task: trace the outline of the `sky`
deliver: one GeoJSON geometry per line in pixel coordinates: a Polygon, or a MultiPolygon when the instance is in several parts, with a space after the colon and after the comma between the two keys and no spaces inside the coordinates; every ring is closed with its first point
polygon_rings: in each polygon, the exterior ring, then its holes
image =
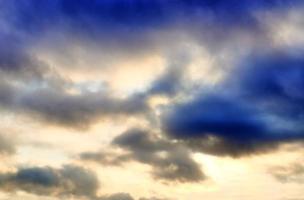
{"type": "Polygon", "coordinates": [[[0,0],[0,200],[203,200],[304,200],[304,2],[300,0],[95,0],[0,0]]]}

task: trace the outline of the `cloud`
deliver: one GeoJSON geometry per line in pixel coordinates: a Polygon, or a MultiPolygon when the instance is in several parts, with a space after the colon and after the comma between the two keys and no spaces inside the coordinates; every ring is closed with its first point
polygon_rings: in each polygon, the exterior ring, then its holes
{"type": "Polygon", "coordinates": [[[57,197],[70,197],[68,196],[95,198],[99,185],[98,181],[94,173],[90,171],[83,168],[71,165],[67,165],[59,169],[47,167],[41,167],[23,168],[19,169],[15,172],[11,173],[0,173],[0,187],[3,191],[12,192],[20,190],[38,195],[52,196],[57,197]]]}
{"type": "Polygon", "coordinates": [[[29,114],[33,117],[37,117],[45,120],[49,120],[58,124],[79,127],[88,127],[92,121],[101,116],[110,115],[123,115],[145,113],[148,109],[143,97],[136,94],[129,98],[125,98],[111,97],[110,94],[100,90],[96,92],[80,91],[80,94],[72,94],[66,91],[76,88],[75,84],[59,74],[55,69],[42,60],[40,60],[30,53],[30,45],[19,36],[12,36],[2,33],[0,28],[0,41],[3,46],[9,46],[9,48],[0,48],[0,106],[8,110],[19,111],[29,114]]]}
{"type": "Polygon", "coordinates": [[[71,127],[87,128],[92,122],[101,117],[127,115],[146,114],[148,111],[148,105],[143,100],[141,96],[135,95],[125,99],[112,97],[108,94],[100,92],[85,92],[81,94],[69,94],[62,91],[48,90],[41,90],[27,95],[20,98],[17,106],[20,106],[27,111],[36,113],[37,114],[44,119],[50,120],[63,125],[67,125],[71,127]]]}
{"type": "Polygon", "coordinates": [[[97,162],[103,165],[114,165],[119,166],[128,161],[130,161],[130,157],[127,155],[121,155],[117,153],[109,152],[104,152],[100,151],[102,152],[85,152],[80,154],[80,159],[84,161],[92,161],[97,162]]]}
{"type": "Polygon", "coordinates": [[[182,90],[182,83],[187,65],[189,63],[189,59],[187,56],[177,55],[173,57],[172,56],[169,60],[169,64],[167,68],[163,74],[154,81],[152,82],[150,87],[146,92],[148,96],[156,95],[173,96],[175,95],[182,90]]]}
{"type": "Polygon", "coordinates": [[[0,105],[4,107],[10,105],[13,101],[15,93],[14,95],[14,88],[15,90],[14,86],[8,83],[7,82],[7,81],[0,80],[0,105]]]}
{"type": "Polygon", "coordinates": [[[125,156],[130,160],[134,160],[152,166],[152,175],[157,179],[168,181],[191,182],[197,182],[205,179],[205,176],[201,170],[199,165],[192,159],[190,153],[183,146],[177,145],[169,141],[160,138],[152,134],[145,130],[135,128],[129,130],[117,137],[113,140],[112,144],[123,149],[127,150],[128,152],[125,156]]]}
{"type": "Polygon", "coordinates": [[[118,166],[130,161],[137,161],[141,163],[147,164],[152,167],[152,175],[156,180],[183,182],[198,182],[206,179],[206,177],[201,170],[199,164],[192,159],[189,151],[181,145],[175,144],[172,142],[162,139],[146,130],[136,128],[128,130],[120,135],[113,139],[112,144],[113,145],[127,151],[126,153],[100,152],[87,152],[80,154],[80,159],[87,161],[92,161],[106,165],[114,165],[118,166]]]}
{"type": "Polygon", "coordinates": [[[303,131],[304,113],[303,107],[304,101],[302,93],[304,82],[304,61],[300,52],[296,54],[288,52],[272,53],[261,55],[255,55],[241,61],[240,65],[231,70],[226,80],[208,92],[203,92],[194,99],[184,103],[180,103],[172,107],[163,117],[163,129],[169,137],[176,138],[184,142],[194,149],[213,154],[222,155],[240,156],[246,154],[266,151],[275,148],[281,143],[296,141],[304,139],[303,131]]]}
{"type": "MultiPolygon", "coordinates": [[[[126,193],[114,193],[116,194],[106,195],[102,197],[100,197],[96,200],[134,200],[134,199],[130,194],[126,193]]],[[[140,198],[137,200],[167,200],[167,199],[152,197],[150,198],[140,198]]]]}
{"type": "MultiPolygon", "coordinates": [[[[218,33],[225,33],[229,30],[250,29],[260,29],[254,13],[261,10],[273,9],[298,5],[299,1],[293,0],[282,2],[277,0],[267,1],[260,0],[253,2],[237,2],[233,4],[222,1],[188,1],[178,0],[173,2],[155,1],[151,2],[120,0],[115,2],[94,0],[89,2],[82,0],[73,1],[63,0],[39,2],[34,0],[18,1],[1,1],[1,9],[3,17],[3,24],[0,29],[0,43],[9,47],[0,49],[0,69],[3,74],[5,84],[10,87],[0,86],[0,103],[3,107],[23,110],[41,119],[47,119],[58,124],[79,127],[87,127],[98,118],[107,115],[129,115],[147,112],[146,97],[138,95],[125,99],[107,97],[110,94],[92,94],[72,95],[65,92],[74,85],[55,71],[62,66],[51,66],[31,53],[36,44],[40,44],[42,38],[51,43],[56,37],[54,32],[59,32],[62,37],[67,38],[79,37],[83,46],[87,45],[87,37],[95,43],[99,41],[112,41],[110,45],[101,46],[105,48],[112,47],[116,50],[128,50],[122,52],[129,52],[131,47],[142,50],[155,45],[147,45],[147,43],[160,43],[164,41],[157,39],[152,42],[148,38],[155,33],[160,38],[160,29],[179,29],[194,38],[205,41],[209,41],[209,35],[216,38],[210,46],[216,46],[218,38],[218,33]],[[189,21],[193,22],[200,21],[196,26],[198,30],[188,29],[189,21]],[[217,31],[223,27],[224,31],[217,31]],[[217,27],[207,29],[204,27],[217,27]],[[136,48],[140,45],[144,48],[136,48]],[[18,104],[8,104],[11,102],[18,104]]],[[[173,62],[172,66],[148,88],[147,95],[175,95],[180,91],[184,80],[184,67],[185,61],[173,62]]]]}
{"type": "Polygon", "coordinates": [[[108,195],[110,196],[99,197],[98,200],[134,200],[134,199],[130,194],[126,193],[115,193],[117,194],[108,195]]]}
{"type": "Polygon", "coordinates": [[[2,32],[0,27],[0,44],[4,47],[10,47],[8,48],[0,48],[0,76],[1,82],[5,82],[11,83],[14,85],[20,85],[29,87],[36,84],[51,86],[56,88],[60,88],[66,85],[68,81],[64,80],[52,67],[42,60],[37,58],[31,51],[31,45],[27,40],[27,39],[20,36],[16,33],[7,34],[2,32]]]}
{"type": "Polygon", "coordinates": [[[185,0],[165,1],[157,0],[153,1],[133,0],[104,1],[96,0],[88,2],[84,0],[60,0],[39,2],[35,0],[24,0],[18,1],[14,0],[12,1],[1,1],[1,8],[4,23],[9,26],[11,30],[20,34],[36,40],[42,38],[51,32],[55,32],[59,30],[66,35],[70,35],[81,38],[92,39],[96,41],[101,40],[111,44],[118,44],[123,47],[127,47],[128,51],[137,47],[143,47],[149,37],[149,34],[158,30],[165,30],[173,26],[180,27],[188,32],[193,31],[193,26],[189,29],[184,28],[194,24],[198,27],[208,27],[208,31],[204,28],[200,31],[204,36],[209,35],[209,39],[215,42],[221,38],[216,36],[223,36],[223,30],[225,30],[225,36],[233,34],[232,28],[256,33],[263,29],[255,16],[256,12],[275,9],[282,9],[292,7],[298,7],[302,5],[301,0],[286,0],[288,1],[274,0],[269,1],[263,0],[242,2],[238,1],[229,2],[222,0],[211,1],[209,0],[200,1],[194,0],[189,1],[185,0]],[[219,24],[218,28],[214,28],[213,24],[219,24]],[[215,34],[206,33],[210,31],[215,34]]]}
{"type": "Polygon", "coordinates": [[[269,173],[277,180],[283,183],[298,183],[303,184],[304,182],[304,167],[303,163],[297,163],[294,163],[287,165],[271,167],[269,170],[269,173]]]}
{"type": "Polygon", "coordinates": [[[63,125],[76,128],[88,128],[92,122],[96,121],[96,119],[109,116],[138,115],[148,115],[149,108],[144,99],[141,95],[135,95],[126,98],[112,97],[105,91],[91,92],[85,91],[79,94],[73,94],[69,93],[64,89],[59,89],[52,86],[48,86],[44,88],[38,88],[30,89],[18,86],[15,85],[7,81],[3,81],[3,83],[0,87],[0,106],[6,109],[16,111],[21,111],[32,117],[55,123],[59,125],[63,125]]]}
{"type": "MultiPolygon", "coordinates": [[[[43,167],[39,167],[19,168],[16,172],[12,172],[0,173],[0,190],[10,193],[14,193],[21,190],[25,192],[40,196],[55,197],[60,198],[77,198],[95,200],[135,200],[130,194],[126,193],[115,193],[108,195],[97,195],[100,186],[97,178],[94,172],[78,166],[70,165],[65,165],[60,168],[43,167]]],[[[141,200],[146,198],[140,198],[141,200]]],[[[158,200],[157,198],[154,200],[158,200]]]]}
{"type": "MultiPolygon", "coordinates": [[[[168,182],[194,182],[199,183],[207,178],[198,163],[192,157],[192,151],[216,155],[237,157],[267,152],[278,148],[285,143],[303,141],[304,137],[304,68],[303,51],[286,49],[273,52],[275,37],[269,27],[273,28],[280,23],[263,23],[260,17],[269,12],[275,11],[274,18],[278,15],[278,21],[284,20],[284,11],[303,6],[301,0],[258,0],[254,1],[196,0],[153,1],[139,0],[44,0],[0,0],[0,96],[0,108],[9,110],[14,118],[24,114],[47,123],[85,129],[100,119],[106,118],[115,121],[129,117],[147,118],[154,130],[130,129],[114,139],[111,144],[123,152],[87,152],[80,155],[81,160],[98,162],[103,165],[118,166],[134,161],[151,167],[151,175],[157,180],[168,182]],[[121,92],[99,89],[91,91],[91,82],[95,86],[106,80],[114,87],[116,81],[123,85],[132,79],[140,66],[148,74],[147,65],[161,65],[168,54],[174,54],[180,49],[193,55],[190,59],[177,56],[168,59],[169,65],[163,74],[150,80],[156,80],[139,88],[142,93],[138,94],[133,88],[121,96],[114,95],[121,92]],[[268,48],[272,53],[261,51],[243,59],[229,71],[225,80],[217,85],[204,84],[210,80],[194,80],[193,74],[202,72],[200,65],[208,65],[212,68],[222,64],[226,66],[260,46],[268,48]],[[84,78],[89,84],[76,82],[84,78]],[[153,98],[155,95],[163,95],[167,98],[153,98]],[[126,68],[112,77],[121,67],[126,68]],[[152,133],[155,129],[160,135],[152,133]],[[80,73],[89,71],[89,75],[80,73]],[[141,59],[142,54],[148,58],[141,59]],[[161,131],[158,125],[161,120],[161,131]],[[208,58],[208,62],[200,61],[208,58]]],[[[99,185],[94,173],[79,167],[68,165],[61,168],[40,167],[22,168],[10,173],[0,173],[0,187],[3,191],[14,192],[21,190],[29,193],[65,198],[69,197],[110,200],[134,200],[129,194],[120,193],[103,196],[96,195],[99,185]]],[[[280,167],[273,170],[273,176],[283,182],[302,182],[303,166],[299,165],[280,167]]],[[[12,140],[0,133],[0,154],[13,154],[16,150],[12,140]]],[[[201,77],[213,76],[213,70],[205,70],[201,77]]],[[[289,26],[283,26],[284,31],[293,32],[289,26]]],[[[156,200],[159,198],[141,198],[141,200],[156,200]]],[[[16,127],[25,131],[30,127],[16,127]]]]}
{"type": "Polygon", "coordinates": [[[170,199],[162,198],[150,197],[152,198],[141,198],[138,200],[168,200],[170,199]]]}
{"type": "Polygon", "coordinates": [[[110,27],[122,26],[127,25],[136,27],[140,26],[144,27],[150,25],[158,26],[165,23],[171,22],[176,18],[199,13],[205,11],[212,11],[220,19],[227,23],[239,23],[243,21],[248,23],[251,15],[253,11],[258,10],[277,8],[281,8],[284,6],[292,6],[301,4],[300,0],[290,0],[286,1],[274,0],[268,1],[264,0],[239,2],[240,1],[231,2],[227,2],[223,0],[212,1],[208,0],[202,1],[193,0],[189,1],[185,0],[178,0],[171,2],[157,0],[152,2],[148,2],[140,0],[136,1],[124,0],[114,1],[116,2],[95,0],[89,3],[84,0],[76,0],[78,1],[67,0],[40,2],[33,0],[29,1],[22,1],[18,4],[14,1],[9,1],[2,3],[5,8],[17,12],[23,11],[17,15],[17,19],[10,19],[18,26],[32,30],[43,29],[46,25],[50,26],[55,24],[57,19],[66,19],[70,24],[80,28],[81,25],[90,25],[89,27],[95,27],[102,25],[110,27]],[[36,15],[30,14],[36,7],[36,15]],[[237,21],[233,22],[232,20],[237,18],[237,21]]]}
{"type": "Polygon", "coordinates": [[[0,134],[0,154],[5,154],[10,155],[15,153],[16,149],[15,148],[15,144],[13,140],[9,137],[1,133],[0,134]]]}
{"type": "Polygon", "coordinates": [[[259,137],[260,134],[263,134],[263,125],[256,119],[254,114],[247,108],[237,104],[233,101],[222,98],[209,96],[208,97],[196,100],[188,104],[182,105],[176,108],[174,112],[166,122],[166,131],[177,137],[196,137],[203,133],[214,133],[228,138],[249,139],[259,137]],[[249,133],[245,135],[241,133],[244,132],[249,133]]]}
{"type": "Polygon", "coordinates": [[[0,69],[1,73],[5,73],[5,74],[15,78],[23,78],[28,80],[31,79],[38,79],[42,77],[44,73],[48,70],[48,66],[41,62],[40,62],[32,56],[26,51],[26,46],[22,40],[17,37],[13,36],[9,36],[5,34],[1,33],[0,29],[0,40],[1,45],[5,46],[9,46],[9,48],[0,48],[0,69]]]}

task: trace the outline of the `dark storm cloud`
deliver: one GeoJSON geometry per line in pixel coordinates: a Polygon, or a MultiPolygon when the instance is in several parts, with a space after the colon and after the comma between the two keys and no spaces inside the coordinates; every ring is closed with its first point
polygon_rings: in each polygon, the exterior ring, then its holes
{"type": "Polygon", "coordinates": [[[238,156],[257,152],[261,152],[275,148],[281,143],[300,140],[304,139],[304,100],[302,92],[304,89],[304,65],[303,52],[299,52],[295,54],[288,52],[281,52],[262,55],[257,55],[243,60],[240,65],[233,69],[227,79],[211,92],[205,92],[193,100],[185,103],[174,106],[164,117],[163,128],[169,137],[180,139],[196,150],[200,150],[219,155],[227,155],[238,156]]]}
{"type": "Polygon", "coordinates": [[[14,173],[4,173],[0,174],[0,189],[8,192],[12,192],[20,190],[38,195],[54,196],[59,197],[70,197],[68,196],[82,197],[95,198],[98,187],[99,186],[98,181],[94,173],[80,167],[69,165],[67,165],[62,168],[58,169],[57,168],[43,167],[24,168],[20,169],[14,173]]]}
{"type": "Polygon", "coordinates": [[[193,182],[200,181],[206,178],[202,172],[199,165],[192,158],[188,151],[183,147],[162,139],[152,135],[145,131],[140,129],[130,129],[124,133],[114,139],[112,143],[117,146],[128,151],[128,155],[130,160],[135,160],[142,163],[148,164],[152,166],[152,173],[155,178],[168,181],[193,182]]]}

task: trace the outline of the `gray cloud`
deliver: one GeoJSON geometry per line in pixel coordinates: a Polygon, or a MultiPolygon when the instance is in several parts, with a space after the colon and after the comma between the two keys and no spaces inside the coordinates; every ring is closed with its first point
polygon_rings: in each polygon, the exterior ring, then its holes
{"type": "Polygon", "coordinates": [[[89,126],[96,118],[108,115],[128,115],[144,113],[149,109],[145,102],[145,98],[139,94],[124,98],[113,97],[108,93],[104,91],[98,91],[94,93],[86,91],[81,91],[81,94],[71,94],[66,91],[76,86],[71,81],[57,73],[55,69],[42,60],[40,60],[30,53],[30,45],[21,39],[20,36],[8,36],[0,30],[0,44],[9,48],[0,48],[0,107],[10,110],[17,111],[22,111],[30,116],[68,126],[85,128],[89,126]]]}
{"type": "Polygon", "coordinates": [[[0,42],[1,46],[6,47],[0,49],[0,81],[6,81],[15,85],[22,85],[28,89],[35,84],[41,86],[41,85],[55,87],[56,89],[61,88],[66,85],[68,81],[67,81],[56,72],[55,69],[44,61],[36,57],[31,51],[31,45],[26,40],[26,39],[15,33],[9,34],[3,33],[0,28],[0,42]]]}
{"type": "MultiPolygon", "coordinates": [[[[97,200],[135,200],[130,194],[126,193],[114,193],[116,194],[106,195],[105,195],[96,199],[97,200]]],[[[168,200],[170,199],[158,198],[154,197],[146,198],[142,197],[137,200],[168,200]]]]}
{"type": "Polygon", "coordinates": [[[71,165],[67,165],[59,169],[47,167],[41,167],[23,168],[13,173],[0,173],[0,189],[4,191],[10,192],[14,192],[20,190],[38,195],[52,196],[61,197],[77,196],[81,197],[95,198],[96,194],[99,184],[97,179],[94,173],[90,171],[83,168],[71,165]]]}
{"type": "Polygon", "coordinates": [[[113,194],[106,196],[100,197],[96,200],[134,200],[134,199],[130,194],[126,193],[115,193],[117,194],[113,194]]]}
{"type": "MultiPolygon", "coordinates": [[[[0,30],[0,41],[3,46],[10,46],[0,50],[0,66],[1,74],[12,77],[8,82],[22,82],[24,87],[13,88],[17,85],[6,87],[0,87],[0,103],[9,110],[8,103],[13,102],[19,102],[11,105],[10,109],[20,108],[43,119],[47,119],[58,124],[86,128],[98,117],[108,115],[127,115],[147,112],[146,97],[136,95],[126,99],[113,98],[108,96],[110,94],[95,94],[71,95],[66,93],[64,88],[68,81],[56,74],[53,68],[31,54],[32,39],[39,36],[45,36],[45,31],[51,35],[47,40],[51,41],[56,37],[52,30],[57,30],[65,39],[79,36],[83,41],[82,45],[88,42],[82,34],[78,35],[76,32],[84,32],[83,25],[93,28],[88,33],[97,31],[93,42],[114,40],[115,44],[108,45],[116,51],[122,51],[127,54],[135,43],[140,44],[140,52],[155,47],[162,49],[172,43],[177,42],[173,39],[167,42],[158,39],[160,33],[149,28],[135,36],[120,26],[112,26],[103,20],[99,12],[82,2],[76,4],[64,3],[67,9],[76,9],[78,14],[74,13],[81,22],[70,16],[71,13],[59,6],[49,2],[45,4],[21,1],[17,4],[4,2],[2,8],[8,29],[15,34],[4,34],[5,30],[0,30]],[[39,14],[45,19],[45,15],[50,15],[43,24],[40,20],[39,14]],[[39,86],[47,86],[47,89],[37,90],[32,89],[39,86]],[[38,12],[37,9],[31,10],[37,6],[47,12],[38,12]],[[27,13],[28,20],[24,21],[24,16],[20,13],[27,13]],[[117,34],[125,37],[113,37],[118,30],[117,34]],[[111,33],[104,35],[103,30],[111,33]],[[120,35],[122,30],[128,33],[120,35]],[[98,26],[91,26],[97,21],[98,26]],[[116,38],[124,38],[118,42],[116,38]],[[59,21],[68,26],[62,26],[59,21]],[[100,28],[110,26],[110,29],[100,28]],[[154,39],[149,38],[151,33],[154,39]],[[146,35],[140,38],[139,35],[146,35]],[[93,20],[95,16],[98,20],[93,20]],[[87,20],[92,20],[90,24],[87,20]],[[69,33],[69,29],[74,30],[69,33]]],[[[226,38],[227,31],[233,30],[230,37],[234,37],[235,28],[249,29],[248,33],[255,29],[258,22],[246,10],[246,16],[250,18],[251,27],[246,23],[232,23],[235,19],[224,24],[233,26],[223,32],[214,19],[209,11],[204,21],[199,20],[194,32],[187,28],[188,20],[201,19],[200,15],[194,14],[188,5],[177,9],[175,4],[159,3],[153,5],[160,8],[164,6],[174,8],[174,13],[163,13],[174,18],[181,22],[180,26],[173,25],[166,31],[181,32],[204,42],[209,41],[210,37],[215,38],[210,46],[215,46],[219,33],[225,33],[225,37],[219,38],[226,38]],[[185,21],[178,14],[180,9],[184,9],[190,14],[185,21]],[[208,32],[204,27],[208,26],[208,32]]],[[[172,64],[179,66],[171,67],[153,83],[147,92],[151,95],[157,94],[164,95],[174,95],[181,90],[183,75],[183,62],[178,61],[172,64]]],[[[116,13],[113,17],[111,11],[103,4],[92,2],[98,9],[107,9],[107,14],[114,19],[113,23],[117,25],[116,13]]],[[[200,9],[203,13],[213,7],[209,5],[201,5],[200,9]]],[[[138,17],[134,18],[132,8],[128,14],[136,22],[138,17]]],[[[153,21],[154,17],[148,16],[148,25],[153,21]]],[[[113,8],[118,9],[117,4],[112,4],[113,8]]],[[[150,10],[149,2],[145,9],[150,10]]],[[[220,3],[221,6],[228,6],[224,3],[220,3]]],[[[70,63],[74,58],[69,58],[70,63]]],[[[124,23],[128,23],[123,17],[124,23]]]]}
{"type": "Polygon", "coordinates": [[[11,154],[15,153],[16,149],[15,148],[15,144],[13,140],[12,142],[12,139],[5,135],[0,133],[0,154],[11,154]]]}
{"type": "MultiPolygon", "coordinates": [[[[0,190],[10,193],[14,193],[21,190],[35,195],[42,196],[54,197],[63,198],[84,198],[90,200],[135,200],[130,194],[126,193],[115,193],[107,195],[96,195],[100,185],[97,178],[96,179],[96,174],[91,171],[78,166],[70,165],[66,165],[61,168],[41,167],[20,168],[15,172],[0,173],[0,190]]],[[[140,200],[150,200],[150,198],[140,198],[140,200]]],[[[157,198],[151,198],[151,200],[160,200],[157,198]]]]}
{"type": "Polygon", "coordinates": [[[111,152],[104,152],[100,151],[102,152],[85,152],[81,154],[80,155],[80,159],[86,161],[90,161],[97,162],[103,165],[114,165],[118,166],[128,161],[130,161],[130,157],[127,155],[121,155],[117,153],[111,152]]]}
{"type": "Polygon", "coordinates": [[[149,95],[158,95],[173,96],[175,95],[182,90],[183,85],[182,83],[184,76],[184,72],[185,72],[190,59],[189,56],[183,55],[178,54],[170,58],[168,61],[169,62],[167,68],[164,73],[153,82],[150,87],[147,91],[146,93],[149,95]]]}
{"type": "Polygon", "coordinates": [[[42,90],[20,98],[19,101],[19,106],[29,111],[32,111],[45,119],[54,121],[60,124],[85,128],[93,121],[100,117],[111,115],[128,115],[145,113],[149,108],[143,100],[141,96],[133,96],[127,99],[123,99],[112,97],[108,94],[103,94],[102,92],[96,93],[86,92],[82,94],[78,94],[74,95],[52,90],[42,90]]]}
{"type": "Polygon", "coordinates": [[[152,198],[141,198],[138,200],[168,200],[170,199],[164,198],[150,197],[152,198]]]}
{"type": "Polygon", "coordinates": [[[145,98],[140,95],[135,95],[125,98],[121,98],[113,97],[104,91],[92,92],[84,92],[80,94],[72,94],[68,93],[64,90],[53,87],[49,87],[38,89],[29,90],[28,88],[18,87],[7,81],[3,81],[3,83],[0,87],[0,106],[6,109],[17,111],[23,111],[33,117],[66,126],[82,128],[86,128],[99,117],[112,116],[144,114],[148,114],[149,108],[145,101],[145,98]]]}
{"type": "Polygon", "coordinates": [[[8,36],[0,31],[0,41],[1,45],[8,47],[10,48],[0,48],[0,69],[1,75],[5,74],[7,76],[20,79],[26,79],[26,80],[42,78],[44,74],[49,68],[49,66],[40,61],[30,54],[26,47],[25,43],[17,37],[13,36],[8,36]]]}
{"type": "Polygon", "coordinates": [[[6,81],[2,80],[0,80],[0,104],[2,107],[6,107],[11,105],[14,99],[14,86],[10,84],[6,81]]]}
{"type": "Polygon", "coordinates": [[[297,163],[294,163],[287,165],[271,167],[269,170],[269,172],[274,178],[283,183],[299,183],[303,184],[304,182],[304,163],[299,162],[295,162],[297,163]]]}
{"type": "Polygon", "coordinates": [[[190,182],[197,182],[205,179],[206,178],[199,166],[191,157],[190,152],[182,146],[160,138],[152,134],[145,130],[135,128],[129,130],[117,137],[112,141],[112,145],[119,147],[128,151],[128,153],[121,155],[117,155],[113,158],[110,157],[114,154],[106,155],[108,153],[85,153],[80,156],[84,160],[92,160],[104,164],[120,165],[125,162],[133,160],[150,165],[152,168],[152,174],[154,178],[161,180],[167,181],[190,182]]]}

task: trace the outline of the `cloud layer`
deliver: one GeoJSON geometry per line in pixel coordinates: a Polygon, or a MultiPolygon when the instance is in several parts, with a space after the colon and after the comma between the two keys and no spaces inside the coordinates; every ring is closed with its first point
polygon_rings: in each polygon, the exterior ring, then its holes
{"type": "Polygon", "coordinates": [[[145,130],[138,128],[133,128],[123,133],[112,141],[113,145],[121,148],[127,151],[127,153],[121,155],[117,155],[106,152],[91,152],[83,153],[80,157],[84,160],[89,160],[98,162],[107,165],[120,165],[128,161],[134,160],[152,166],[152,176],[156,179],[167,181],[186,182],[196,182],[204,180],[206,177],[201,170],[199,164],[192,159],[189,151],[185,147],[160,138],[155,135],[153,135],[145,130]]]}
{"type": "Polygon", "coordinates": [[[300,91],[304,89],[303,68],[304,64],[301,53],[294,54],[288,51],[254,56],[245,59],[240,62],[239,66],[235,67],[224,81],[211,92],[204,92],[189,102],[179,104],[173,107],[164,118],[163,129],[170,137],[179,138],[199,150],[201,144],[201,150],[209,153],[229,155],[237,156],[243,153],[247,154],[253,152],[270,149],[280,143],[291,141],[298,141],[304,139],[303,130],[303,116],[304,112],[303,107],[303,96],[300,91]]]}
{"type": "MultiPolygon", "coordinates": [[[[99,200],[160,200],[164,197],[199,199],[203,196],[218,200],[222,194],[241,194],[245,183],[239,183],[238,191],[229,192],[240,177],[231,177],[231,160],[242,163],[243,159],[222,158],[227,157],[247,159],[280,150],[284,144],[298,144],[296,151],[300,152],[304,142],[304,65],[303,36],[303,1],[299,0],[171,0],[90,0],[0,0],[0,154],[4,161],[0,167],[0,195],[30,194],[34,196],[58,199],[69,198],[99,200]],[[111,177],[118,171],[128,170],[132,162],[148,168],[152,179],[146,180],[142,177],[137,177],[139,187],[125,184],[131,174],[122,174],[123,179],[111,177]],[[212,196],[213,188],[209,191],[206,181],[226,180],[213,185],[218,196],[212,196]],[[104,176],[96,172],[103,169],[112,171],[104,176]],[[20,143],[15,142],[15,135],[22,138],[20,143]],[[105,193],[99,183],[100,178],[105,186],[105,193]],[[156,197],[146,198],[141,197],[156,193],[156,197]],[[127,187],[120,191],[114,191],[120,187],[127,187]],[[99,144],[103,150],[95,150],[99,144]],[[225,163],[217,168],[218,163],[225,163]],[[100,165],[92,165],[92,161],[100,165]]],[[[270,184],[291,183],[301,183],[304,172],[302,162],[289,165],[271,168],[268,174],[280,182],[270,184]]],[[[248,174],[248,181],[259,179],[248,174]]]]}
{"type": "Polygon", "coordinates": [[[64,196],[68,197],[71,196],[80,197],[82,196],[90,198],[95,198],[96,194],[99,184],[97,179],[94,173],[90,171],[84,169],[80,167],[70,165],[66,165],[60,169],[56,169],[48,167],[43,167],[23,168],[14,173],[2,173],[0,176],[0,186],[2,190],[9,191],[13,192],[14,191],[22,190],[31,193],[48,196],[55,196],[59,197],[64,196]]]}

